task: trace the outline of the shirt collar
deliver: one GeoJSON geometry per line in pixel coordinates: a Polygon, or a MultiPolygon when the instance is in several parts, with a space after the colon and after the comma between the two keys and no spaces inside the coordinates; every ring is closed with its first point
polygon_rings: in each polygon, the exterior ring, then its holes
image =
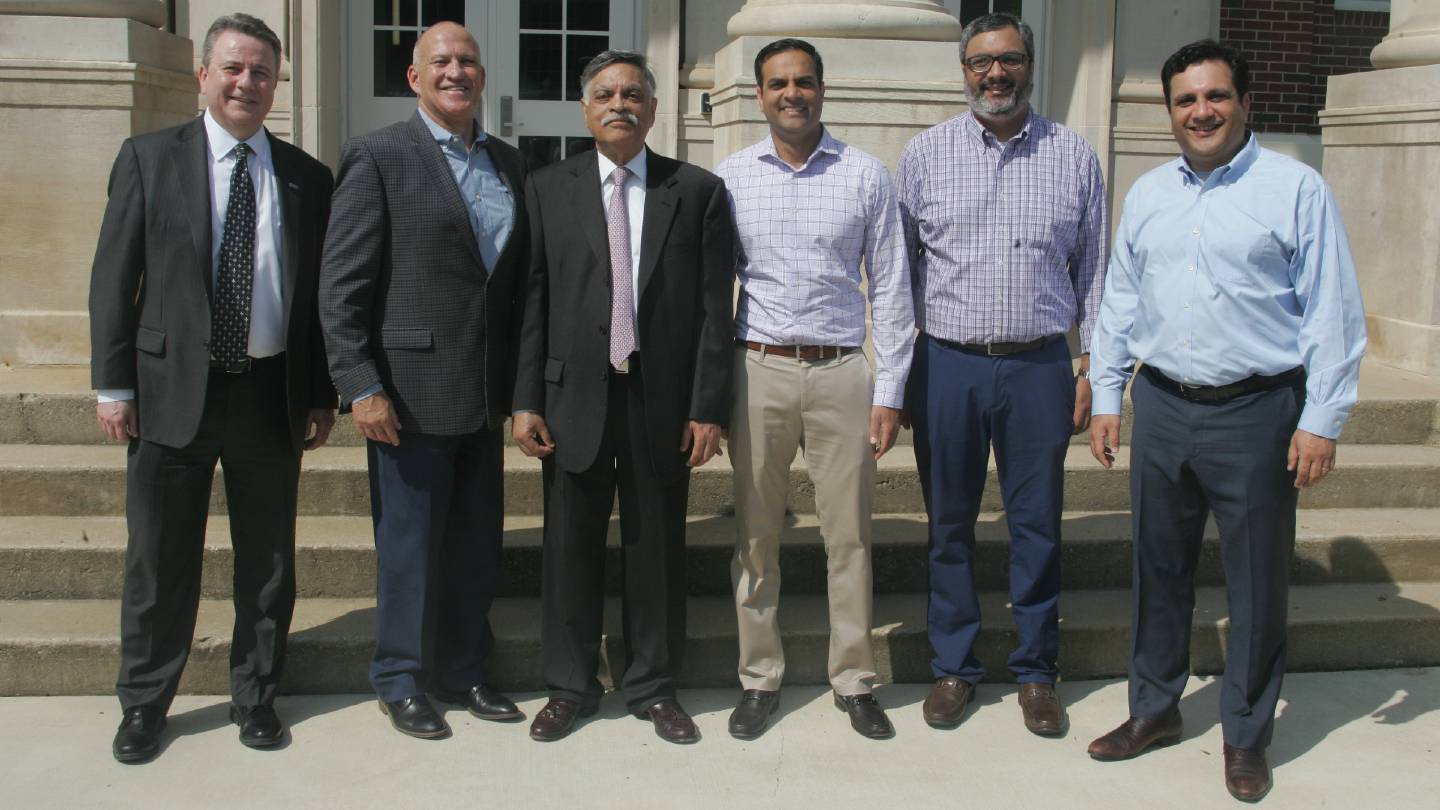
{"type": "Polygon", "coordinates": [[[761,149],[756,158],[776,164],[788,170],[799,172],[807,168],[822,154],[837,156],[843,151],[844,144],[830,134],[827,128],[822,127],[821,137],[816,147],[803,164],[798,168],[791,166],[779,156],[774,143],[773,135],[765,138],[761,143],[761,149]]]}
{"type": "MultiPolygon", "coordinates": [[[[633,177],[639,180],[643,189],[647,176],[647,159],[648,149],[642,148],[638,154],[625,165],[633,177]]],[[[602,184],[608,181],[617,165],[597,149],[596,154],[602,184]]]]}
{"type": "MultiPolygon", "coordinates": [[[[212,162],[217,162],[229,155],[240,141],[223,128],[213,117],[207,108],[203,116],[212,162]]],[[[270,159],[271,148],[266,130],[263,126],[245,141],[257,158],[267,163],[270,159]]]]}
{"type": "Polygon", "coordinates": [[[1202,180],[1190,166],[1183,153],[1178,160],[1178,168],[1186,180],[1203,186],[1208,182],[1217,183],[1243,175],[1259,156],[1260,147],[1255,132],[1247,130],[1245,143],[1230,161],[1213,169],[1208,179],[1202,180]]]}
{"type": "Polygon", "coordinates": [[[961,126],[984,147],[992,145],[1002,148],[1011,143],[1020,143],[1029,138],[1032,127],[1036,119],[1036,114],[1032,105],[1027,111],[1025,120],[1017,134],[1008,141],[1003,144],[978,120],[973,111],[962,117],[961,126]]]}
{"type": "MultiPolygon", "coordinates": [[[[464,140],[443,127],[432,119],[422,107],[418,107],[417,111],[437,142],[443,145],[454,141],[464,150],[464,140]]],[[[487,137],[477,119],[474,123],[475,138],[474,145],[483,144],[487,137]]]]}

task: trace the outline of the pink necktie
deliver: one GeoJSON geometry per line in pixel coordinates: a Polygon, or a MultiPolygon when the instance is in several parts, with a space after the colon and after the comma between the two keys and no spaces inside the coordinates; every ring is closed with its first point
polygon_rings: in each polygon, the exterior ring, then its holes
{"type": "Polygon", "coordinates": [[[635,348],[632,269],[629,224],[625,190],[625,184],[630,172],[622,166],[612,171],[613,190],[607,213],[607,222],[612,282],[612,298],[610,336],[610,360],[612,367],[620,368],[635,348]]]}

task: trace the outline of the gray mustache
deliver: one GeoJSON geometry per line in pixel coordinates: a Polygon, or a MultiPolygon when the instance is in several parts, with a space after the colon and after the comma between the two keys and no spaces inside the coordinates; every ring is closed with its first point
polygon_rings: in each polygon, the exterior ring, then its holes
{"type": "Polygon", "coordinates": [[[608,112],[602,120],[602,126],[617,121],[625,121],[629,123],[633,126],[638,126],[640,122],[637,115],[628,111],[608,112]]]}

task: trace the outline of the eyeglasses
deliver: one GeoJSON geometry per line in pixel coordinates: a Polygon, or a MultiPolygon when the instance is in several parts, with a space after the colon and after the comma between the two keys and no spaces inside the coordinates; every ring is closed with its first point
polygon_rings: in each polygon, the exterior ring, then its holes
{"type": "Polygon", "coordinates": [[[998,61],[1006,71],[1015,71],[1027,64],[1028,58],[1026,54],[1012,51],[996,56],[985,54],[973,56],[962,60],[966,68],[977,74],[983,74],[988,72],[994,63],[998,61]]]}

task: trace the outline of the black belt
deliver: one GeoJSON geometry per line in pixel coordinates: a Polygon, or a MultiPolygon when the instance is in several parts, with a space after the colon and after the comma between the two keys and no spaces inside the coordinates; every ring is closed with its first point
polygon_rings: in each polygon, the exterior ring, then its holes
{"type": "Polygon", "coordinates": [[[212,358],[209,362],[210,369],[228,374],[244,374],[263,366],[274,362],[283,361],[284,352],[264,358],[254,358],[247,356],[228,364],[212,358]]]}
{"type": "Polygon", "coordinates": [[[1271,390],[1305,378],[1304,367],[1297,367],[1276,375],[1255,375],[1231,384],[1215,386],[1192,385],[1176,381],[1150,366],[1146,365],[1140,369],[1152,383],[1166,392],[1192,402],[1203,403],[1222,403],[1243,395],[1271,390]]]}
{"type": "Polygon", "coordinates": [[[1044,347],[1053,342],[1064,340],[1062,335],[1052,335],[1029,341],[1021,342],[962,343],[932,336],[930,338],[945,347],[964,352],[989,356],[1006,356],[1020,354],[1033,351],[1044,347]]]}

